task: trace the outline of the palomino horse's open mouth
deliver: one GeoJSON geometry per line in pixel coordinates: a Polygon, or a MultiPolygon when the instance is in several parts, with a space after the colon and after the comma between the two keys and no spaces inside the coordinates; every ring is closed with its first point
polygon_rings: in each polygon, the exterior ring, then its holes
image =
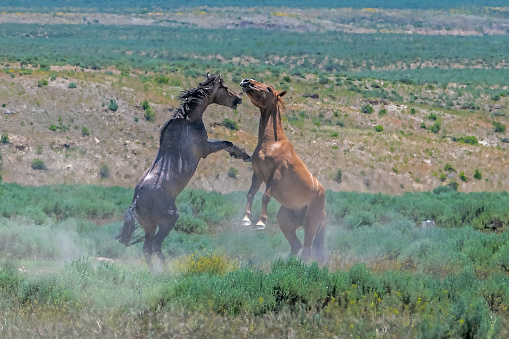
{"type": "Polygon", "coordinates": [[[247,92],[250,89],[252,89],[252,81],[255,81],[251,79],[243,79],[241,83],[240,82],[241,89],[242,87],[243,92],[247,92]]]}

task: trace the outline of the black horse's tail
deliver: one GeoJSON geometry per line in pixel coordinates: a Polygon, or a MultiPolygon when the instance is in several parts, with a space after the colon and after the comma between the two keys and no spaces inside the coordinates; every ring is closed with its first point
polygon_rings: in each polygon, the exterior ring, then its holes
{"type": "Polygon", "coordinates": [[[132,204],[126,211],[124,218],[124,224],[120,232],[115,238],[117,240],[124,245],[128,246],[133,245],[130,242],[134,231],[136,227],[136,210],[135,212],[136,204],[136,199],[132,204]]]}

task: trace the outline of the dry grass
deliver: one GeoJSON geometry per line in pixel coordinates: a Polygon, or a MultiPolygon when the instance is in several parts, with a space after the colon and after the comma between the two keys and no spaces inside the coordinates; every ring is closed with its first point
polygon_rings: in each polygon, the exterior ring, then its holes
{"type": "MultiPolygon", "coordinates": [[[[346,86],[318,85],[316,76],[294,78],[290,85],[285,117],[305,115],[296,122],[285,122],[286,133],[302,159],[327,189],[398,194],[408,191],[428,191],[440,185],[440,176],[446,163],[465,173],[468,182],[460,181],[457,173],[447,180],[459,181],[461,191],[508,190],[509,181],[504,170],[509,164],[505,144],[499,140],[506,135],[493,132],[492,119],[484,110],[473,113],[450,111],[429,106],[367,99],[348,90],[346,86]],[[475,135],[481,144],[473,146],[452,141],[452,136],[475,135]],[[436,114],[441,123],[441,130],[436,134],[419,126],[423,123],[431,127],[430,113],[436,114]],[[339,167],[343,173],[343,182],[339,185],[332,179],[339,167]],[[371,114],[361,113],[361,107],[370,102],[375,111],[371,114]],[[482,180],[474,180],[473,175],[477,168],[482,174],[482,180]],[[383,125],[381,134],[374,131],[374,125],[383,125]],[[310,93],[318,93],[319,99],[304,97],[310,93]],[[382,109],[388,110],[384,116],[377,113],[382,109]]],[[[16,113],[11,115],[3,114],[0,132],[9,136],[12,143],[0,146],[3,156],[3,181],[35,185],[59,183],[89,183],[107,185],[133,186],[140,175],[151,163],[157,152],[159,128],[178,104],[176,97],[182,89],[197,85],[199,80],[172,74],[169,83],[181,85],[157,84],[149,75],[148,81],[143,81],[142,74],[126,77],[114,74],[111,68],[107,71],[82,72],[78,70],[59,71],[55,80],[42,87],[37,87],[37,80],[49,79],[50,73],[36,70],[30,75],[13,78],[0,72],[0,89],[6,93],[6,109],[16,113]],[[157,115],[155,123],[146,122],[140,104],[146,98],[157,115]],[[42,158],[48,169],[44,171],[33,170],[29,164],[36,158],[42,158]],[[111,177],[104,179],[98,174],[103,163],[111,167],[111,177]],[[120,104],[117,111],[107,110],[110,98],[120,104]],[[90,131],[90,136],[82,136],[82,125],[90,131]],[[77,89],[68,89],[69,82],[77,83],[77,89]],[[51,124],[59,128],[50,132],[51,124]]],[[[259,114],[258,110],[248,100],[236,111],[212,105],[203,117],[211,138],[230,140],[251,151],[255,148],[259,114]],[[222,121],[226,117],[238,122],[240,131],[232,131],[220,126],[208,126],[222,121]]],[[[233,159],[221,151],[201,162],[190,186],[225,192],[248,189],[251,174],[250,165],[233,159]],[[239,169],[238,179],[228,178],[227,173],[229,167],[239,169]]],[[[424,86],[398,85],[398,91],[406,101],[410,92],[430,95],[424,86]]],[[[285,75],[278,76],[258,75],[259,80],[277,85],[285,75]]],[[[225,74],[228,85],[237,90],[231,74],[225,74]]],[[[502,98],[497,104],[508,105],[508,98],[502,98]]],[[[446,91],[436,88],[433,96],[446,91]]],[[[389,83],[386,88],[393,90],[397,86],[389,83]]],[[[503,122],[508,118],[500,117],[503,122]]]]}

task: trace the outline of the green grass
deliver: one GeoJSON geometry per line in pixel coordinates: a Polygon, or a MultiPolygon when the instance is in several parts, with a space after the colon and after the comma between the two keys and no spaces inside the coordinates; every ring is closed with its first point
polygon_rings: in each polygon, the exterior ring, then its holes
{"type": "MultiPolygon", "coordinates": [[[[507,193],[488,193],[466,194],[445,190],[439,194],[416,193],[400,196],[326,192],[329,218],[326,242],[328,261],[325,268],[285,259],[290,247],[275,222],[278,204],[269,204],[269,226],[266,232],[255,232],[239,226],[246,192],[223,194],[198,190],[185,190],[177,203],[183,213],[210,227],[201,234],[172,231],[163,244],[163,252],[168,255],[166,268],[156,265],[156,274],[150,274],[142,256],[141,243],[127,248],[112,239],[120,228],[123,209],[130,203],[132,190],[116,187],[72,186],[25,187],[4,183],[0,188],[1,207],[10,200],[11,215],[0,218],[0,306],[4,321],[0,331],[1,337],[11,337],[87,335],[92,328],[100,336],[228,335],[270,336],[272,332],[284,336],[289,327],[300,335],[374,336],[381,327],[399,337],[504,337],[509,327],[508,307],[509,235],[506,224],[508,200],[507,193]],[[57,201],[68,203],[61,206],[67,216],[60,222],[45,213],[41,207],[56,206],[57,201]],[[483,222],[494,218],[502,222],[496,233],[483,222]],[[117,201],[116,207],[104,215],[99,207],[110,201],[117,201]],[[437,227],[422,228],[421,220],[434,219],[437,227]],[[33,214],[36,210],[45,215],[43,222],[38,225],[33,214]],[[96,209],[94,221],[88,220],[86,211],[96,209]],[[101,217],[117,220],[103,224],[101,217]],[[83,205],[88,199],[96,202],[88,206],[83,205]]],[[[260,207],[259,203],[254,209],[255,215],[260,207]]]]}
{"type": "MultiPolygon", "coordinates": [[[[186,76],[195,77],[208,69],[218,68],[231,73],[239,68],[231,62],[224,63],[213,60],[190,59],[193,54],[202,57],[220,54],[227,60],[241,56],[249,56],[262,61],[267,56],[265,51],[270,50],[270,55],[277,55],[281,60],[269,66],[252,64],[242,67],[244,73],[255,74],[269,70],[280,75],[292,69],[291,74],[316,73],[320,79],[327,79],[330,75],[347,73],[353,76],[372,77],[403,81],[407,83],[442,83],[457,82],[465,84],[492,84],[507,85],[507,70],[494,68],[506,59],[504,53],[497,52],[507,43],[507,35],[493,35],[478,37],[434,36],[399,34],[351,34],[339,32],[331,33],[302,33],[256,29],[209,29],[178,27],[77,25],[9,24],[0,24],[0,43],[11,48],[0,53],[0,60],[19,61],[23,64],[63,65],[68,64],[95,69],[113,65],[121,70],[134,68],[159,72],[164,71],[172,73],[177,69],[184,69],[186,76]],[[465,65],[474,67],[480,58],[487,66],[481,69],[455,69],[431,68],[385,71],[364,71],[370,67],[385,68],[401,62],[408,64],[416,61],[437,63],[448,68],[449,60],[460,58],[465,65]],[[301,60],[289,57],[296,55],[306,56],[301,60]],[[19,39],[23,34],[35,38],[19,39]],[[332,62],[334,58],[341,59],[341,64],[332,62]],[[230,41],[230,44],[219,44],[218,41],[230,41]],[[131,51],[130,57],[126,57],[126,51],[131,51]],[[365,62],[365,67],[359,68],[365,62]],[[366,48],[357,46],[371,46],[366,48]]],[[[366,95],[383,96],[398,101],[399,95],[396,90],[374,89],[366,95]]]]}
{"type": "Polygon", "coordinates": [[[296,333],[339,333],[345,336],[361,334],[372,336],[381,327],[386,326],[390,333],[415,337],[454,337],[499,335],[507,325],[508,289],[505,262],[509,251],[507,234],[484,234],[470,228],[454,229],[421,229],[408,222],[349,230],[331,223],[328,236],[329,266],[321,269],[316,264],[306,265],[294,259],[289,261],[280,258],[288,251],[288,245],[279,231],[256,233],[241,231],[228,231],[213,235],[188,235],[172,231],[164,247],[165,253],[174,246],[180,250],[172,253],[177,259],[169,259],[169,268],[152,276],[142,261],[140,245],[133,248],[119,247],[119,252],[109,254],[114,263],[99,262],[92,258],[115,243],[111,237],[111,231],[117,224],[87,229],[74,235],[68,224],[51,225],[52,235],[45,226],[4,224],[5,220],[0,220],[0,234],[7,229],[17,229],[22,239],[32,232],[34,239],[43,234],[43,248],[59,247],[63,240],[53,243],[46,241],[60,232],[60,238],[74,239],[76,248],[85,248],[74,260],[59,258],[48,259],[21,251],[15,257],[2,255],[0,275],[0,310],[5,317],[0,333],[4,336],[62,335],[76,331],[78,335],[85,335],[92,328],[102,335],[140,335],[155,336],[171,333],[182,334],[186,323],[188,333],[242,333],[241,323],[252,323],[249,333],[256,336],[282,330],[278,325],[283,318],[296,333]],[[85,246],[95,234],[106,240],[93,246],[85,246]],[[211,265],[218,262],[233,268],[227,271],[214,269],[211,265]],[[201,262],[191,270],[184,270],[181,262],[201,262]]]}

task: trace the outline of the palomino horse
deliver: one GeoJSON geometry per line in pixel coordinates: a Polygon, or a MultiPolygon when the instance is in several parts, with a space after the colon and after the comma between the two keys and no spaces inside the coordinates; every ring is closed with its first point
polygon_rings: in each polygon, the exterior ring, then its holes
{"type": "Polygon", "coordinates": [[[228,88],[220,76],[212,77],[207,76],[207,80],[196,88],[184,91],[180,98],[182,103],[180,107],[175,110],[172,118],[165,123],[160,132],[160,145],[158,153],[151,167],[144,172],[136,185],[132,205],[127,209],[124,220],[124,225],[120,233],[116,238],[123,244],[129,246],[135,227],[136,218],[145,232],[143,251],[148,264],[154,251],[164,262],[161,246],[164,240],[174,226],[179,216],[175,202],[177,197],[186,186],[194,174],[201,158],[205,158],[210,154],[224,149],[233,157],[250,161],[250,157],[244,150],[227,141],[221,141],[209,140],[202,118],[203,113],[210,104],[218,104],[235,109],[242,101],[241,97],[228,88]]]}
{"type": "Polygon", "coordinates": [[[304,163],[296,154],[294,148],[284,133],[281,120],[281,109],[284,104],[280,98],[286,94],[286,90],[280,93],[271,87],[251,79],[245,79],[240,83],[243,90],[249,97],[254,105],[260,109],[261,114],[258,137],[258,144],[252,156],[252,162],[253,172],[252,183],[247,196],[247,204],[242,226],[250,226],[251,210],[254,197],[263,182],[267,185],[262,200],[262,209],[260,218],[255,227],[258,231],[266,228],[267,207],[272,195],[281,205],[277,217],[279,225],[291,247],[290,255],[296,255],[302,247],[302,257],[306,262],[312,255],[320,261],[324,259],[323,254],[323,246],[326,227],[325,194],[323,186],[310,172],[304,163]],[[304,243],[303,247],[296,234],[296,229],[301,226],[305,229],[304,243]],[[314,253],[310,252],[312,244],[314,253]]]}

